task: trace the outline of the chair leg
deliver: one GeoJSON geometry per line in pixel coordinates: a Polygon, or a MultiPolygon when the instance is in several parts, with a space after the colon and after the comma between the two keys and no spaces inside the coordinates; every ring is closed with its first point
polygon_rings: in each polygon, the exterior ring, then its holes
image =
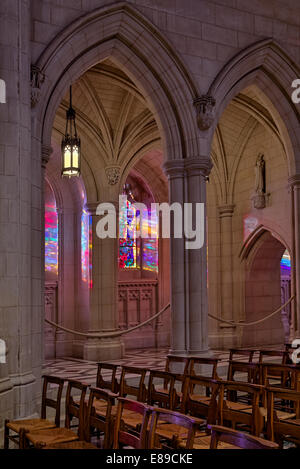
{"type": "Polygon", "coordinates": [[[9,427],[6,425],[10,422],[9,421],[8,419],[5,420],[4,431],[4,449],[9,449],[9,427]]]}

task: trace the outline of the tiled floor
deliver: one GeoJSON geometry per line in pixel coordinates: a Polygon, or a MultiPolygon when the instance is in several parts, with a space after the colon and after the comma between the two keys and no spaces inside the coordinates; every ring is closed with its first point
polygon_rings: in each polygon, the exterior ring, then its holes
{"type": "MultiPolygon", "coordinates": [[[[44,373],[58,376],[66,378],[78,379],[78,380],[87,382],[89,384],[95,384],[96,382],[97,367],[96,363],[79,359],[71,358],[57,358],[59,359],[48,360],[45,362],[44,373]]],[[[166,355],[168,354],[168,349],[142,349],[144,350],[128,351],[123,359],[108,362],[122,366],[123,365],[139,367],[150,369],[154,369],[163,370],[165,366],[166,355]]],[[[213,351],[214,356],[220,360],[218,366],[219,374],[221,377],[226,375],[229,352],[219,351],[213,351]]],[[[241,361],[245,361],[247,357],[241,356],[237,356],[237,359],[241,361]]]]}

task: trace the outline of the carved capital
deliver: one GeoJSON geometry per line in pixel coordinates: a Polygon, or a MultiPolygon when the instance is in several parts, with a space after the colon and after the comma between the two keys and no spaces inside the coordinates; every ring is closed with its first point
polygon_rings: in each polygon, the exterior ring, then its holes
{"type": "Polygon", "coordinates": [[[108,182],[110,185],[114,185],[118,183],[119,182],[120,174],[120,167],[118,166],[109,166],[105,168],[105,172],[107,177],[108,182]]]}
{"type": "Polygon", "coordinates": [[[179,159],[177,160],[170,160],[166,161],[163,165],[163,168],[165,173],[168,177],[169,179],[182,178],[184,177],[185,167],[184,161],[183,159],[179,159]]]}
{"type": "Polygon", "coordinates": [[[45,75],[37,66],[33,65],[31,67],[31,103],[32,107],[35,107],[38,102],[40,98],[41,90],[41,86],[45,79],[45,75]]]}
{"type": "Polygon", "coordinates": [[[218,207],[219,213],[220,218],[231,217],[233,217],[232,216],[234,212],[235,205],[231,204],[226,205],[220,206],[218,207]]]}
{"type": "Polygon", "coordinates": [[[208,130],[211,126],[214,120],[215,116],[215,108],[216,100],[211,96],[207,95],[203,95],[197,99],[193,102],[196,108],[197,116],[197,121],[199,129],[203,131],[208,130]]]}
{"type": "Polygon", "coordinates": [[[53,151],[53,148],[49,145],[42,144],[41,158],[42,162],[42,168],[46,169],[46,166],[50,159],[50,157],[53,151]]]}
{"type": "Polygon", "coordinates": [[[199,157],[197,158],[189,158],[185,160],[185,168],[188,176],[195,176],[200,175],[206,178],[208,177],[210,173],[213,166],[211,159],[208,157],[199,157]]]}

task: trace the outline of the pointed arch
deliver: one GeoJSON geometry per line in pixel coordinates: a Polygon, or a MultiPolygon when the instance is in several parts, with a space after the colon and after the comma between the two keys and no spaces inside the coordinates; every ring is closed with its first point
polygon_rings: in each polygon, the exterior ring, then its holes
{"type": "Polygon", "coordinates": [[[75,81],[90,68],[109,56],[137,85],[144,95],[161,131],[164,155],[168,159],[200,156],[200,140],[193,103],[198,94],[197,89],[181,60],[158,30],[136,10],[123,1],[112,6],[97,9],[78,19],[60,33],[45,50],[38,60],[36,65],[46,77],[41,90],[41,96],[36,109],[38,138],[42,143],[50,142],[52,126],[56,110],[69,85],[75,81]]]}
{"type": "Polygon", "coordinates": [[[282,48],[272,39],[266,39],[255,43],[235,55],[222,69],[214,80],[207,93],[216,99],[216,119],[210,131],[211,140],[220,117],[228,104],[246,87],[254,84],[262,91],[267,105],[279,129],[288,159],[289,175],[299,172],[300,168],[300,140],[299,131],[300,115],[297,106],[291,101],[291,95],[293,90],[291,86],[294,79],[300,76],[300,69],[282,48]]]}

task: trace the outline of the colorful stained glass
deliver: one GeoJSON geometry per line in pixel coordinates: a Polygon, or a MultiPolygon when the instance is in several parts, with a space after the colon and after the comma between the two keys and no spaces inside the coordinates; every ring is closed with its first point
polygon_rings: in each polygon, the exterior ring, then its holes
{"type": "Polygon", "coordinates": [[[290,271],[291,269],[291,260],[290,255],[288,251],[289,250],[286,250],[283,255],[281,261],[280,266],[281,264],[281,269],[285,271],[290,271]]]}
{"type": "Polygon", "coordinates": [[[123,269],[126,268],[135,268],[139,267],[138,262],[138,254],[136,234],[137,230],[139,230],[139,224],[136,210],[133,204],[127,199],[125,206],[121,208],[120,212],[119,221],[119,267],[123,269]]]}
{"type": "Polygon", "coordinates": [[[89,280],[89,261],[90,263],[89,254],[89,215],[84,211],[82,212],[81,221],[81,271],[82,281],[84,282],[88,282],[89,280]]]}
{"type": "Polygon", "coordinates": [[[90,214],[89,219],[89,288],[92,288],[93,284],[92,279],[92,217],[90,214]]]}
{"type": "Polygon", "coordinates": [[[143,214],[141,223],[140,217],[140,213],[131,202],[127,200],[126,205],[120,212],[119,225],[119,267],[122,269],[131,269],[140,267],[140,249],[142,253],[142,268],[149,271],[158,272],[158,218],[156,212],[152,212],[145,208],[143,214]],[[144,237],[140,239],[137,235],[140,231],[140,222],[141,224],[141,231],[144,237]],[[149,237],[145,237],[146,232],[149,237]]]}
{"type": "Polygon", "coordinates": [[[57,275],[58,273],[58,217],[56,207],[55,205],[46,204],[45,207],[45,271],[53,273],[57,275]]]}
{"type": "Polygon", "coordinates": [[[146,229],[149,237],[142,240],[143,244],[143,270],[158,272],[158,219],[156,211],[147,211],[143,215],[143,233],[146,229]]]}

